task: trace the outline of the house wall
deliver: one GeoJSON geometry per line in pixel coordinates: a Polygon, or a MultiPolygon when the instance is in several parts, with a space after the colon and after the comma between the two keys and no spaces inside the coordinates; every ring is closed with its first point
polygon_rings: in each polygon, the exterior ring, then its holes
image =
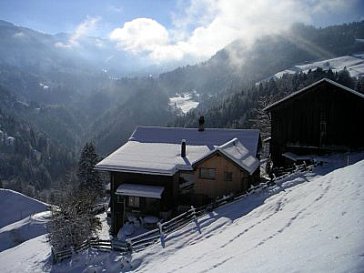
{"type": "Polygon", "coordinates": [[[214,199],[220,196],[226,195],[230,193],[234,193],[237,194],[243,192],[248,189],[253,181],[253,176],[251,176],[246,172],[240,168],[234,163],[221,154],[218,153],[213,156],[202,162],[195,167],[194,176],[195,180],[194,189],[194,194],[199,195],[207,195],[209,198],[214,199]],[[214,180],[208,179],[200,178],[200,168],[216,168],[216,176],[214,180]],[[224,171],[232,172],[232,181],[224,181],[224,171]]]}
{"type": "Polygon", "coordinates": [[[285,152],[293,152],[297,154],[322,153],[329,151],[345,151],[364,147],[364,100],[349,92],[341,89],[326,82],[323,83],[308,90],[302,94],[292,98],[271,109],[271,151],[272,159],[275,165],[280,165],[284,164],[284,158],[280,155],[285,152]],[[324,135],[322,129],[322,121],[324,121],[326,127],[324,135]]]}
{"type": "Polygon", "coordinates": [[[111,211],[112,217],[111,228],[111,232],[115,235],[123,224],[125,219],[124,218],[125,204],[117,202],[115,192],[117,190],[118,186],[124,183],[135,184],[139,184],[157,186],[162,186],[165,188],[160,202],[160,206],[161,210],[168,210],[174,208],[178,199],[178,174],[171,176],[153,175],[133,173],[119,172],[111,172],[111,211]]]}

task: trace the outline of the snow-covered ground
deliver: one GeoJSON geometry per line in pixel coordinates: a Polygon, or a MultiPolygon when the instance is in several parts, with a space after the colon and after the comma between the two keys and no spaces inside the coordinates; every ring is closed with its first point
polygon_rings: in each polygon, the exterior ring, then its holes
{"type": "Polygon", "coordinates": [[[24,272],[112,272],[124,272],[133,270],[139,272],[259,272],[364,272],[364,165],[363,154],[354,156],[334,157],[327,163],[309,172],[294,174],[278,182],[276,186],[240,199],[232,203],[219,208],[209,214],[199,218],[201,233],[197,232],[195,225],[191,224],[180,230],[167,236],[164,249],[159,243],[127,258],[131,263],[124,262],[125,258],[115,253],[100,253],[89,251],[56,265],[51,264],[49,258],[49,246],[45,241],[45,235],[30,240],[20,245],[0,253],[0,265],[2,273],[24,272]],[[356,160],[357,156],[362,160],[346,167],[341,167],[356,160]]]}
{"type": "Polygon", "coordinates": [[[307,73],[309,69],[314,70],[319,67],[325,70],[331,69],[334,72],[342,70],[346,67],[346,68],[352,77],[364,76],[364,54],[355,54],[352,56],[343,56],[316,62],[302,64],[300,65],[296,65],[292,68],[281,71],[275,74],[274,77],[281,78],[284,74],[288,73],[289,74],[293,74],[300,71],[307,73]]]}
{"type": "Polygon", "coordinates": [[[50,215],[50,211],[46,211],[31,215],[23,219],[12,224],[6,226],[0,229],[0,252],[6,249],[13,247],[22,243],[30,239],[43,235],[47,233],[47,229],[46,224],[48,222],[50,215]]]}
{"type": "Polygon", "coordinates": [[[46,224],[49,218],[50,214],[48,210],[48,205],[42,202],[19,193],[8,189],[0,189],[0,206],[1,210],[0,215],[0,252],[20,244],[28,240],[47,233],[46,224]]]}
{"type": "MultiPolygon", "coordinates": [[[[200,102],[194,101],[192,93],[184,93],[182,94],[178,94],[174,97],[171,97],[169,100],[169,105],[172,107],[174,107],[180,110],[184,113],[186,113],[192,109],[196,108],[200,102]]],[[[197,92],[195,90],[193,93],[198,96],[197,92]]]]}
{"type": "Polygon", "coordinates": [[[48,210],[48,206],[47,204],[37,200],[24,195],[15,191],[7,189],[0,189],[0,204],[1,212],[0,217],[0,228],[8,225],[27,217],[32,214],[48,210]]]}

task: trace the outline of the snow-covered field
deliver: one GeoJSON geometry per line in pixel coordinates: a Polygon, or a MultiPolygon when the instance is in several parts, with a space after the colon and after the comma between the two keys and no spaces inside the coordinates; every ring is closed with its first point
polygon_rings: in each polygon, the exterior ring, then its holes
{"type": "Polygon", "coordinates": [[[20,220],[32,214],[48,210],[48,206],[47,204],[37,200],[24,195],[15,191],[7,189],[0,189],[0,205],[1,211],[0,224],[0,228],[1,228],[15,222],[20,220]]]}
{"type": "Polygon", "coordinates": [[[49,258],[49,246],[45,241],[45,234],[13,248],[0,252],[0,269],[1,273],[26,272],[112,272],[174,272],[178,273],[187,272],[356,272],[364,272],[364,155],[360,154],[361,161],[343,168],[347,161],[354,162],[356,158],[337,157],[320,167],[316,167],[312,172],[298,173],[278,182],[276,186],[241,199],[217,209],[209,214],[199,218],[201,233],[197,232],[194,223],[168,236],[163,249],[159,243],[127,258],[131,263],[124,262],[126,258],[113,254],[89,251],[56,265],[51,264],[49,258]]]}
{"type": "Polygon", "coordinates": [[[301,64],[303,65],[296,65],[292,68],[281,71],[275,74],[274,77],[281,78],[284,74],[288,73],[289,74],[293,74],[300,71],[307,73],[309,69],[314,70],[319,67],[325,70],[331,69],[334,72],[342,70],[346,67],[346,68],[352,77],[364,76],[364,54],[355,54],[352,56],[343,56],[331,59],[316,62],[301,64]]]}
{"type": "Polygon", "coordinates": [[[20,244],[28,240],[47,233],[46,224],[49,218],[50,214],[48,210],[48,205],[35,199],[29,197],[14,191],[6,189],[0,189],[0,206],[1,210],[0,215],[0,252],[20,244]]]}
{"type": "MultiPolygon", "coordinates": [[[[172,107],[174,107],[180,110],[184,113],[186,113],[195,108],[198,106],[199,102],[193,100],[193,98],[192,93],[185,93],[181,94],[183,95],[179,94],[174,97],[171,97],[169,100],[169,105],[172,107]]],[[[193,93],[198,96],[198,95],[195,90],[193,93]]]]}

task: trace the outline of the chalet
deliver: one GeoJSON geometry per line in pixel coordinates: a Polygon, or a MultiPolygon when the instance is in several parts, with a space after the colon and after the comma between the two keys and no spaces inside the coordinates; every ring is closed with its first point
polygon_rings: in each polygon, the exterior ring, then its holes
{"type": "Polygon", "coordinates": [[[137,127],[128,142],[97,164],[96,169],[110,172],[111,176],[111,205],[112,233],[116,234],[126,220],[137,215],[139,220],[146,216],[153,216],[157,218],[168,218],[175,212],[178,205],[186,198],[193,203],[206,202],[215,198],[232,193],[237,194],[246,191],[259,177],[259,168],[258,151],[260,147],[259,130],[227,129],[215,129],[209,128],[203,129],[203,119],[199,129],[189,128],[143,127],[137,127]]]}
{"type": "Polygon", "coordinates": [[[284,165],[290,160],[304,159],[307,155],[328,153],[339,151],[349,151],[364,148],[364,95],[347,87],[325,78],[302,89],[276,102],[264,109],[270,113],[271,121],[271,132],[270,149],[272,160],[275,165],[284,165]]]}

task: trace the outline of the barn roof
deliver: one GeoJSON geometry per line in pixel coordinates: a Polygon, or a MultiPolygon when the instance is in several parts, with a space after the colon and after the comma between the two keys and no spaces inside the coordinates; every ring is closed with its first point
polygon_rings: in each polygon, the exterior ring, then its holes
{"type": "Polygon", "coordinates": [[[319,85],[323,83],[328,83],[337,87],[342,90],[346,92],[349,92],[359,97],[364,99],[364,94],[358,92],[350,88],[345,86],[326,78],[324,78],[320,80],[308,86],[307,86],[300,90],[293,93],[274,103],[263,109],[265,111],[269,111],[271,110],[282,103],[287,101],[293,98],[303,94],[308,91],[314,87],[319,85]]]}
{"type": "Polygon", "coordinates": [[[253,173],[259,167],[259,161],[256,157],[259,143],[259,130],[245,129],[223,129],[207,128],[203,131],[199,131],[195,128],[142,127],[138,127],[134,132],[127,143],[118,149],[96,165],[96,169],[107,171],[116,171],[153,174],[158,175],[172,175],[178,171],[193,171],[193,165],[205,158],[218,151],[222,153],[249,173],[253,173]],[[181,143],[182,139],[186,139],[186,156],[181,158],[181,143]]]}

